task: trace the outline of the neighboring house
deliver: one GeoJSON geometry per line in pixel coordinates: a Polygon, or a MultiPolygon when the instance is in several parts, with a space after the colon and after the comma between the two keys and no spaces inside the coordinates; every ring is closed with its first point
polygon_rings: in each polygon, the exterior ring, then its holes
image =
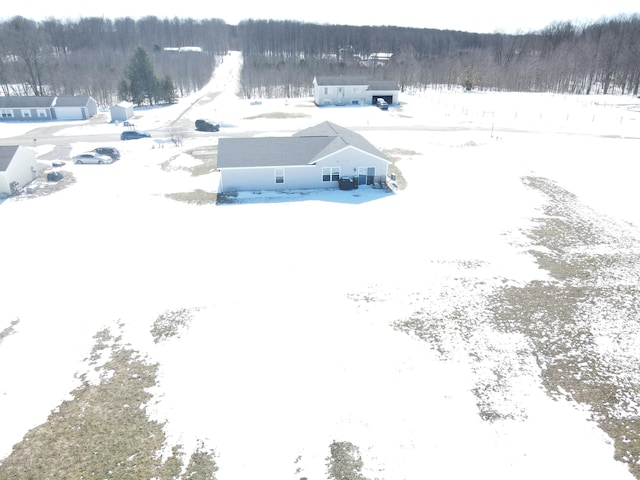
{"type": "Polygon", "coordinates": [[[81,120],[89,118],[97,114],[97,104],[95,100],[89,96],[0,96],[0,120],[23,120],[27,121],[40,120],[81,120]]]}
{"type": "Polygon", "coordinates": [[[334,188],[339,186],[339,180],[343,177],[356,178],[359,185],[372,185],[386,179],[388,166],[390,162],[383,154],[359,134],[330,122],[325,122],[287,137],[221,138],[218,145],[218,168],[221,173],[219,193],[227,193],[237,191],[334,188]]]}
{"type": "Polygon", "coordinates": [[[53,120],[52,109],[56,97],[48,96],[0,96],[0,120],[53,120]]]}
{"type": "Polygon", "coordinates": [[[17,145],[0,145],[0,195],[4,194],[9,195],[13,193],[11,186],[12,182],[16,182],[20,188],[25,186],[36,178],[38,174],[37,163],[35,151],[31,148],[17,145]]]}
{"type": "Polygon", "coordinates": [[[97,103],[91,96],[58,96],[53,105],[54,119],[61,120],[82,120],[90,118],[94,116],[98,113],[97,103]]]}
{"type": "Polygon", "coordinates": [[[390,81],[378,81],[368,80],[364,77],[344,76],[328,76],[326,77],[315,77],[313,83],[314,97],[314,101],[318,106],[335,105],[375,105],[378,98],[383,98],[389,105],[398,104],[399,87],[396,82],[390,81]]]}
{"type": "Polygon", "coordinates": [[[134,106],[131,102],[123,101],[110,107],[111,122],[122,122],[128,120],[134,116],[134,106]]]}

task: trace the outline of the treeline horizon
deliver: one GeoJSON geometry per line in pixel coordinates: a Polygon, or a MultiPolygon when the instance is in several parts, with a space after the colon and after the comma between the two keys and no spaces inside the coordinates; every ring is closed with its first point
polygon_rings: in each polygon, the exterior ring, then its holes
{"type": "Polygon", "coordinates": [[[158,75],[172,78],[178,98],[201,89],[211,78],[216,66],[231,49],[241,51],[244,58],[238,94],[245,98],[302,97],[311,96],[313,77],[329,75],[356,75],[370,78],[396,81],[403,91],[434,88],[579,94],[617,94],[638,96],[640,88],[640,15],[620,16],[586,24],[556,22],[541,30],[527,33],[472,33],[460,31],[388,26],[359,26],[318,24],[295,21],[247,20],[231,26],[220,19],[197,20],[186,18],[162,19],[152,16],[139,19],[90,17],[73,20],[48,19],[39,22],[16,16],[0,23],[0,92],[4,95],[90,95],[104,106],[118,101],[118,85],[128,61],[136,48],[142,47],[149,53],[158,75]],[[198,47],[197,51],[175,51],[181,47],[198,47]]]}

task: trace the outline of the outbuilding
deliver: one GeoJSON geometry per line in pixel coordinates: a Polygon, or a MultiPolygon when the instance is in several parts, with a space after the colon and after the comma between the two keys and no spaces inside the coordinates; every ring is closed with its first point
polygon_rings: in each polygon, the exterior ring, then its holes
{"type": "Polygon", "coordinates": [[[220,138],[218,145],[218,168],[221,174],[218,192],[227,193],[238,191],[336,188],[341,187],[340,180],[348,177],[352,185],[360,187],[386,185],[387,168],[391,161],[360,134],[330,122],[325,122],[303,130],[289,137],[220,138]]]}
{"type": "Polygon", "coordinates": [[[110,107],[111,122],[123,122],[133,118],[134,114],[134,106],[131,102],[123,101],[110,107]]]}
{"type": "Polygon", "coordinates": [[[0,195],[11,195],[33,181],[38,176],[37,161],[35,152],[32,148],[18,145],[0,145],[0,195]]]}

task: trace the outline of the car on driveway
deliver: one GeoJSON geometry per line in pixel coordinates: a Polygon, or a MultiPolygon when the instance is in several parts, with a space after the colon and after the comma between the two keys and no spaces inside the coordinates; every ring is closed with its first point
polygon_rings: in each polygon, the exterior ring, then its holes
{"type": "Polygon", "coordinates": [[[195,123],[195,128],[199,131],[216,132],[220,130],[220,125],[210,120],[204,119],[198,119],[195,123]]]}
{"type": "Polygon", "coordinates": [[[134,139],[149,138],[152,136],[147,132],[136,130],[127,130],[122,132],[120,136],[121,140],[129,140],[134,139]]]}
{"type": "Polygon", "coordinates": [[[389,105],[388,104],[386,100],[382,98],[378,98],[376,102],[376,106],[382,110],[388,110],[389,105]]]}
{"type": "Polygon", "coordinates": [[[105,155],[101,155],[95,152],[86,152],[73,157],[74,164],[109,164],[113,162],[112,158],[105,155]]]}
{"type": "Polygon", "coordinates": [[[116,161],[120,159],[120,153],[118,149],[113,147],[99,147],[94,149],[91,151],[99,154],[108,156],[114,161],[116,161]]]}

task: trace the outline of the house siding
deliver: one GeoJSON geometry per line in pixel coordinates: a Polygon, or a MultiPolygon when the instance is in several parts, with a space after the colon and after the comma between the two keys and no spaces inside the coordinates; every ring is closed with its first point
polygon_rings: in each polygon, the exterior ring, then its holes
{"type": "Polygon", "coordinates": [[[323,167],[338,167],[340,171],[339,176],[357,176],[359,167],[374,167],[376,176],[387,176],[388,161],[382,159],[352,147],[348,147],[324,158],[313,165],[301,166],[275,166],[267,167],[221,168],[221,179],[220,192],[227,193],[233,191],[311,189],[334,188],[338,186],[338,181],[323,181],[323,167]],[[284,183],[275,183],[275,172],[276,168],[284,170],[284,183]]]}
{"type": "MultiPolygon", "coordinates": [[[[358,169],[361,167],[375,167],[375,176],[386,176],[389,162],[373,155],[353,147],[348,147],[332,155],[330,155],[317,162],[317,166],[321,173],[323,167],[340,167],[340,176],[347,176],[352,177],[358,175],[358,169]]],[[[336,181],[333,186],[337,185],[336,181]]]]}
{"type": "Polygon", "coordinates": [[[0,173],[0,194],[11,194],[10,183],[16,181],[23,187],[35,179],[38,175],[36,154],[32,148],[19,146],[15,152],[12,158],[5,168],[0,173]]]}
{"type": "Polygon", "coordinates": [[[245,168],[238,168],[220,169],[221,173],[221,192],[263,190],[281,190],[296,189],[323,188],[336,185],[327,185],[322,183],[321,168],[319,174],[316,166],[311,165],[309,166],[281,166],[245,168]],[[284,183],[276,183],[276,169],[281,169],[284,173],[284,183]]]}

